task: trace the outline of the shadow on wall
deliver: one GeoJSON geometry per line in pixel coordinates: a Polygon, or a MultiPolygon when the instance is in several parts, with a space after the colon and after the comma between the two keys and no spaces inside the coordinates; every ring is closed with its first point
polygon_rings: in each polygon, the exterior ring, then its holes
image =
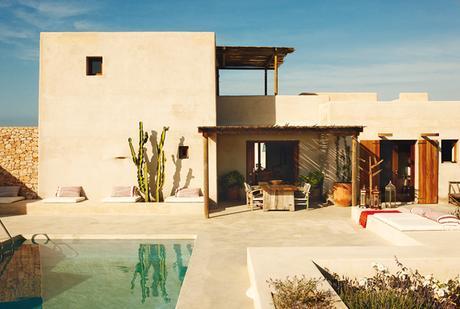
{"type": "Polygon", "coordinates": [[[38,194],[34,189],[29,187],[29,186],[6,170],[2,167],[0,165],[0,186],[20,186],[20,191],[18,195],[23,196],[27,199],[36,199],[38,198],[38,194]]]}
{"type": "Polygon", "coordinates": [[[242,96],[235,102],[235,97],[229,96],[219,97],[219,101],[217,105],[217,125],[276,125],[276,111],[275,96],[242,96]]]}
{"type": "Polygon", "coordinates": [[[170,195],[175,195],[176,191],[181,188],[188,188],[192,179],[194,178],[192,169],[190,167],[189,169],[186,178],[184,186],[181,187],[180,184],[181,180],[182,162],[183,159],[180,159],[179,156],[178,152],[179,146],[184,146],[185,137],[180,137],[178,145],[176,155],[171,155],[171,157],[172,161],[175,166],[175,171],[173,177],[173,185],[171,189],[170,195]]]}
{"type": "MultiPolygon", "coordinates": [[[[329,191],[337,180],[337,157],[341,149],[345,147],[341,142],[338,149],[336,144],[337,136],[333,134],[322,133],[316,138],[309,139],[303,143],[300,144],[299,159],[299,175],[313,171],[320,171],[324,174],[323,191],[325,193],[329,191]]],[[[347,137],[347,144],[351,146],[351,141],[349,137],[347,137]]]]}

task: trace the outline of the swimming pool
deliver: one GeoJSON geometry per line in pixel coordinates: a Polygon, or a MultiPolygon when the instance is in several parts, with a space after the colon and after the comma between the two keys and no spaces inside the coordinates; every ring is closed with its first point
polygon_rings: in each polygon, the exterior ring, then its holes
{"type": "Polygon", "coordinates": [[[193,240],[152,240],[52,240],[46,243],[35,244],[27,241],[21,245],[7,263],[6,259],[1,263],[3,271],[0,275],[0,307],[14,304],[19,308],[156,308],[164,309],[175,307],[193,249],[193,240]],[[25,302],[28,307],[21,307],[25,302]]]}

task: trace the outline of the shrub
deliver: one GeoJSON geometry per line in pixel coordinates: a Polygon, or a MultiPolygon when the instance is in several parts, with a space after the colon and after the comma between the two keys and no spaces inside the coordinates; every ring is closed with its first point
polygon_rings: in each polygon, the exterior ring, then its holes
{"type": "Polygon", "coordinates": [[[319,283],[325,279],[308,279],[304,276],[300,277],[295,276],[292,278],[287,277],[285,280],[275,279],[277,280],[271,279],[267,281],[274,290],[273,295],[273,301],[276,309],[298,309],[311,308],[315,309],[324,308],[333,308],[333,296],[331,291],[323,291],[318,289],[319,283]]]}
{"type": "Polygon", "coordinates": [[[460,308],[460,282],[458,278],[449,280],[443,283],[435,279],[432,275],[426,276],[421,275],[417,270],[414,271],[404,266],[396,258],[396,263],[398,270],[395,274],[391,274],[386,267],[380,264],[374,264],[373,267],[376,272],[374,276],[370,278],[365,278],[358,280],[354,278],[342,277],[335,273],[323,272],[329,282],[344,302],[350,308],[384,308],[393,309],[405,308],[409,309],[414,308],[460,308]]]}

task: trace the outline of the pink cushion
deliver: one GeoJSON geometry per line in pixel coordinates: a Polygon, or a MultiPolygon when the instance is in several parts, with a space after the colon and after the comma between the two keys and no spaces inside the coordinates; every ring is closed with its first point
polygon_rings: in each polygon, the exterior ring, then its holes
{"type": "Polygon", "coordinates": [[[177,191],[175,196],[178,197],[199,197],[201,192],[200,188],[182,188],[177,191]]]}
{"type": "Polygon", "coordinates": [[[135,187],[133,186],[115,186],[114,188],[113,186],[111,197],[133,197],[135,196],[134,191],[135,193],[135,187]]]}
{"type": "Polygon", "coordinates": [[[81,195],[82,187],[80,186],[74,186],[70,187],[58,187],[56,194],[57,197],[80,197],[81,195]]]}

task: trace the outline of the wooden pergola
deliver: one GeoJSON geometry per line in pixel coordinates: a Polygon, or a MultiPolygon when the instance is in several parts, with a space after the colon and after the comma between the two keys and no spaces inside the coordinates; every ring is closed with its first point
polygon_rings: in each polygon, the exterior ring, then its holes
{"type": "Polygon", "coordinates": [[[264,70],[264,92],[267,96],[267,74],[268,70],[274,70],[274,95],[278,95],[278,68],[284,61],[287,54],[294,52],[294,48],[286,47],[266,47],[244,46],[216,46],[216,75],[217,95],[219,95],[219,70],[264,70]]]}
{"type": "Polygon", "coordinates": [[[208,137],[225,134],[277,134],[296,133],[296,134],[309,132],[326,133],[352,137],[352,206],[358,205],[359,181],[359,147],[358,136],[363,130],[364,126],[326,126],[322,125],[314,126],[296,126],[286,125],[282,126],[274,125],[269,125],[265,126],[204,126],[198,127],[198,132],[202,134],[203,138],[203,177],[204,181],[203,186],[204,190],[204,214],[205,218],[209,218],[209,143],[208,137]]]}

